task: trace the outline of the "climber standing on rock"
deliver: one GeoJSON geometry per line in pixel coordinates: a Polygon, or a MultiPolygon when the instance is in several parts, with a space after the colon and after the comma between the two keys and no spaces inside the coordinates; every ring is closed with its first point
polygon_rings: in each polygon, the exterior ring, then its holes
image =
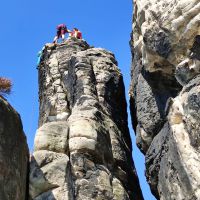
{"type": "Polygon", "coordinates": [[[58,39],[61,38],[62,38],[62,41],[64,41],[65,35],[67,33],[71,33],[71,31],[67,29],[66,25],[64,24],[60,24],[56,27],[57,29],[57,33],[53,41],[53,43],[57,43],[58,39]]]}
{"type": "Polygon", "coordinates": [[[82,39],[82,34],[80,30],[76,28],[73,28],[73,31],[70,33],[70,37],[80,39],[82,39]]]}

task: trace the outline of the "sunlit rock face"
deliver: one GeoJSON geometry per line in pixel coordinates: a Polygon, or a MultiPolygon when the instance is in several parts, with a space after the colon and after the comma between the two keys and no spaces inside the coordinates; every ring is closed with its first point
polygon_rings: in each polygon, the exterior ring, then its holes
{"type": "Polygon", "coordinates": [[[146,175],[152,191],[155,196],[159,199],[166,200],[188,200],[200,198],[200,185],[199,166],[200,162],[199,149],[199,133],[200,129],[199,122],[200,89],[199,85],[200,63],[200,4],[199,0],[151,0],[147,1],[141,0],[134,0],[133,31],[131,35],[132,65],[131,74],[132,78],[130,92],[131,111],[133,126],[136,133],[137,144],[146,157],[146,175]]]}
{"type": "Polygon", "coordinates": [[[39,127],[35,137],[34,152],[31,159],[30,168],[30,180],[29,191],[30,199],[39,200],[50,200],[54,199],[59,200],[90,200],[94,199],[131,200],[141,200],[143,199],[131,155],[132,152],[131,143],[127,122],[126,101],[125,102],[124,86],[122,76],[117,66],[117,63],[113,54],[101,48],[92,48],[84,40],[68,39],[63,43],[55,45],[51,44],[46,44],[39,68],[39,94],[40,106],[39,127]]]}
{"type": "Polygon", "coordinates": [[[24,134],[22,125],[21,120],[19,115],[4,98],[0,97],[0,200],[27,200],[27,187],[28,161],[29,157],[28,148],[25,135],[24,134]]]}

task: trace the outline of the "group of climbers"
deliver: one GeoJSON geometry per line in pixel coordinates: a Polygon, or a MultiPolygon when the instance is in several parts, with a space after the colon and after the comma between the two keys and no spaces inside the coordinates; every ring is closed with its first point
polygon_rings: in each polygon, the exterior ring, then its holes
{"type": "Polygon", "coordinates": [[[74,27],[72,31],[68,30],[66,25],[64,24],[60,24],[55,28],[57,29],[57,33],[53,41],[53,43],[57,43],[59,38],[63,39],[62,40],[63,42],[65,38],[65,34],[68,33],[69,33],[69,37],[72,38],[82,39],[82,34],[79,29],[75,28],[74,27]]]}
{"type": "MultiPolygon", "coordinates": [[[[65,34],[67,33],[69,34],[69,38],[71,38],[82,39],[82,35],[81,31],[77,28],[73,28],[73,30],[72,31],[67,29],[67,26],[64,24],[60,24],[56,27],[57,31],[56,36],[54,38],[53,43],[56,44],[58,43],[58,39],[61,38],[63,42],[65,39],[65,34]]],[[[37,69],[40,64],[44,49],[46,48],[44,46],[41,51],[38,52],[37,69]]]]}

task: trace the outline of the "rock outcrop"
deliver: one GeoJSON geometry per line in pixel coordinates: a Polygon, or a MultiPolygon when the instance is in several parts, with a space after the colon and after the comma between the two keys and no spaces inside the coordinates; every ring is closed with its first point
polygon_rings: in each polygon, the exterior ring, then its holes
{"type": "Polygon", "coordinates": [[[39,126],[35,138],[34,152],[31,159],[30,170],[30,184],[29,191],[30,199],[37,200],[50,200],[54,199],[59,200],[89,200],[94,199],[111,200],[141,200],[143,199],[131,155],[132,151],[130,137],[127,122],[127,115],[123,79],[113,54],[103,49],[90,47],[84,40],[68,39],[63,43],[55,45],[51,44],[47,44],[44,49],[39,69],[39,89],[40,109],[39,126]]]}
{"type": "Polygon", "coordinates": [[[159,199],[166,200],[189,200],[200,199],[200,154],[199,149],[200,141],[199,137],[200,125],[199,121],[200,97],[200,10],[200,4],[199,0],[151,0],[147,1],[139,0],[134,1],[133,29],[131,41],[131,47],[133,56],[132,63],[132,79],[130,92],[131,100],[131,111],[134,130],[136,131],[137,144],[146,157],[146,175],[152,191],[155,196],[159,199]]]}
{"type": "Polygon", "coordinates": [[[0,200],[25,200],[27,197],[27,185],[28,161],[29,157],[28,148],[26,141],[26,138],[23,131],[21,120],[19,115],[9,104],[3,97],[0,97],[0,200]]]}

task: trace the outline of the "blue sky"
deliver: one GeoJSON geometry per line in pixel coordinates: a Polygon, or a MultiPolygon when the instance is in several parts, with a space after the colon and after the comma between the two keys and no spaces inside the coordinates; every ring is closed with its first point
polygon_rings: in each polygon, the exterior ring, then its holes
{"type": "MultiPolygon", "coordinates": [[[[1,58],[0,63],[0,76],[4,76],[10,78],[14,83],[12,94],[7,98],[13,107],[19,112],[21,116],[29,147],[32,151],[35,132],[37,128],[38,112],[38,80],[36,67],[37,57],[37,53],[45,43],[52,41],[56,31],[55,28],[58,23],[66,23],[69,30],[77,26],[83,33],[83,37],[92,46],[105,48],[113,52],[118,60],[119,66],[123,74],[127,94],[129,89],[130,79],[130,73],[131,57],[129,44],[131,28],[132,10],[132,0],[103,0],[99,1],[95,0],[75,0],[77,1],[59,0],[7,0],[0,3],[1,8],[0,17],[1,30],[0,35],[0,42],[1,46],[0,51],[1,58]]],[[[144,176],[144,158],[135,145],[135,139],[129,118],[129,125],[133,143],[133,152],[134,160],[138,173],[145,200],[152,200],[156,199],[151,194],[144,176]]]]}

